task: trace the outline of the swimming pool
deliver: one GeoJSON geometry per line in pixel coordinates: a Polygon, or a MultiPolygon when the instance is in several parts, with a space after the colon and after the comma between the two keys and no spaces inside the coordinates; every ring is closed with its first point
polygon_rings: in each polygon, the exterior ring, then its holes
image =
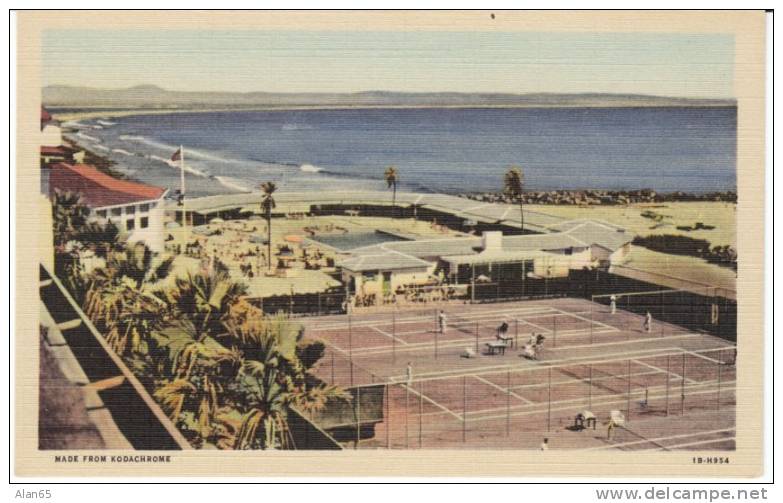
{"type": "Polygon", "coordinates": [[[311,238],[311,241],[324,244],[340,251],[349,251],[358,248],[387,242],[402,241],[408,240],[402,237],[376,230],[375,231],[350,232],[342,234],[334,234],[318,235],[314,238],[311,238]]]}

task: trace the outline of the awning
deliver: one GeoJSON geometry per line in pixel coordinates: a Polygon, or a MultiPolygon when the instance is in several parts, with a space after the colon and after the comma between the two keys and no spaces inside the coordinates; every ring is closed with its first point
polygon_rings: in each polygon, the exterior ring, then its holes
{"type": "Polygon", "coordinates": [[[541,251],[506,251],[498,250],[469,255],[465,255],[442,257],[442,260],[448,263],[452,266],[465,265],[491,264],[504,263],[520,262],[524,260],[532,260],[538,258],[554,258],[556,255],[541,251]]]}

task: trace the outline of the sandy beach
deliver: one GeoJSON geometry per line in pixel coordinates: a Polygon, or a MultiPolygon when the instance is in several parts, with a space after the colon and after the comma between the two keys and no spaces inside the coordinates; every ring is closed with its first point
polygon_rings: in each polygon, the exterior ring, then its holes
{"type": "MultiPolygon", "coordinates": [[[[583,218],[601,220],[624,227],[637,236],[662,235],[675,235],[709,241],[712,246],[730,246],[736,249],[736,204],[721,202],[704,202],[698,201],[631,205],[627,206],[577,206],[555,205],[526,205],[531,210],[536,210],[569,219],[583,218]],[[681,230],[676,227],[688,226],[693,227],[698,221],[715,229],[681,230]],[[650,211],[664,216],[659,222],[641,215],[650,211]]],[[[701,258],[657,252],[640,246],[634,246],[625,265],[653,274],[656,282],[674,288],[681,288],[683,283],[660,274],[732,290],[736,288],[736,273],[733,269],[710,263],[701,258]]]]}
{"type": "Polygon", "coordinates": [[[723,202],[673,202],[619,206],[600,205],[582,206],[552,205],[526,205],[525,208],[534,211],[539,211],[568,219],[576,219],[580,218],[602,220],[624,227],[639,236],[672,234],[707,240],[714,246],[729,245],[736,248],[736,204],[723,202]],[[677,229],[678,226],[694,226],[698,221],[715,229],[701,229],[688,231],[677,229]],[[658,222],[642,215],[647,212],[653,212],[664,217],[658,222]]]}

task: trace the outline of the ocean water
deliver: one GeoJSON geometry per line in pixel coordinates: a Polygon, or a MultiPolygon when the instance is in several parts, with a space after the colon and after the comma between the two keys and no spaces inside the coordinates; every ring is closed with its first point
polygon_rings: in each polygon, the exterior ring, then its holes
{"type": "Polygon", "coordinates": [[[701,192],[736,188],[736,108],[582,108],[578,109],[373,109],[209,112],[92,119],[70,123],[73,139],[117,162],[117,168],[142,181],[175,189],[179,187],[179,167],[168,160],[179,145],[184,145],[187,173],[187,190],[190,196],[253,190],[263,181],[276,181],[282,190],[386,189],[382,174],[387,165],[396,165],[400,178],[399,189],[451,193],[501,190],[503,174],[509,165],[519,165],[524,169],[526,188],[533,190],[574,189],[652,189],[664,192],[679,190],[701,192]]]}

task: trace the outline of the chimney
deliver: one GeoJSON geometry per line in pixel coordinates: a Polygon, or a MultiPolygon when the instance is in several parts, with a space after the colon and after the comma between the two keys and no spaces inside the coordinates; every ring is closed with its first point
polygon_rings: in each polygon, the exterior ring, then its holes
{"type": "Polygon", "coordinates": [[[502,250],[502,245],[503,235],[501,231],[485,231],[482,235],[482,245],[483,251],[496,250],[502,250]]]}

